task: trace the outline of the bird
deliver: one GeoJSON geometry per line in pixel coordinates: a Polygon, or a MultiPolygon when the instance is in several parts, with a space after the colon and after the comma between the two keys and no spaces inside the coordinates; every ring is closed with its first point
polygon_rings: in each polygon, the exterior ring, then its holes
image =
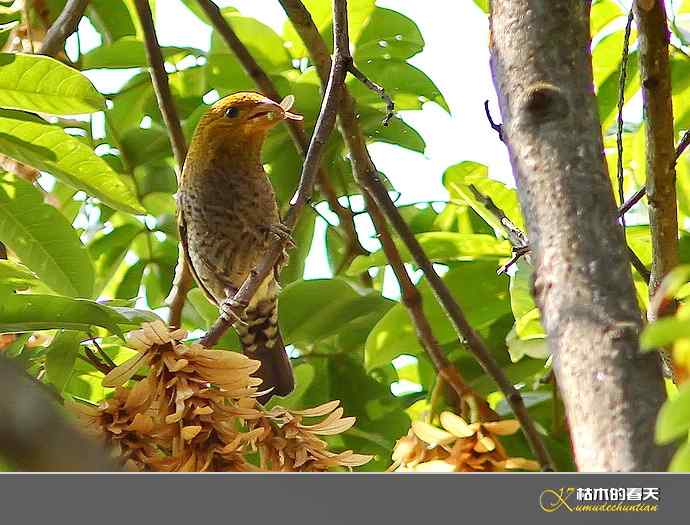
{"type": "Polygon", "coordinates": [[[273,188],[261,162],[261,151],[268,132],[277,124],[287,119],[301,120],[302,116],[289,112],[295,97],[288,96],[280,103],[256,92],[239,92],[225,97],[214,103],[201,118],[195,130],[184,165],[177,194],[178,224],[181,248],[195,281],[208,298],[219,307],[222,316],[234,320],[244,355],[261,362],[257,375],[262,379],[260,402],[264,404],[274,395],[286,397],[294,388],[293,372],[278,325],[277,298],[279,287],[275,270],[265,279],[238,319],[233,319],[233,296],[262,259],[276,236],[290,242],[289,231],[282,225],[273,188]]]}

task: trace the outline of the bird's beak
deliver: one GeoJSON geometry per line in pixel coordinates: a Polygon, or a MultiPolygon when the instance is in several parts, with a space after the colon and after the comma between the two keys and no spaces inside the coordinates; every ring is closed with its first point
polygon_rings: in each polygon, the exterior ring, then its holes
{"type": "Polygon", "coordinates": [[[302,116],[290,112],[289,110],[295,98],[290,95],[283,100],[280,104],[272,100],[267,98],[263,101],[257,104],[252,110],[248,116],[248,120],[260,119],[273,120],[283,120],[287,119],[296,120],[303,120],[302,116]]]}

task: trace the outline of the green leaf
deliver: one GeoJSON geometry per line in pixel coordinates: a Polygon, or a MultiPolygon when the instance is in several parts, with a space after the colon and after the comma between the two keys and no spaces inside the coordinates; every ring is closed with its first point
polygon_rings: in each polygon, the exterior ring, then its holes
{"type": "Polygon", "coordinates": [[[400,118],[393,118],[386,127],[382,125],[387,113],[384,111],[373,110],[371,107],[365,106],[359,112],[359,118],[361,125],[366,137],[372,142],[378,142],[391,144],[411,150],[423,154],[426,148],[426,143],[422,137],[413,127],[406,123],[400,118]]]}
{"type": "MultiPolygon", "coordinates": [[[[603,129],[607,130],[616,120],[619,88],[621,60],[624,38],[624,32],[621,30],[606,36],[597,44],[592,53],[592,59],[594,78],[597,94],[597,101],[603,129]]],[[[626,100],[630,100],[639,89],[639,77],[637,73],[639,66],[639,53],[631,48],[637,39],[634,31],[630,39],[631,52],[629,53],[625,92],[626,100]]]]}
{"type": "Polygon", "coordinates": [[[292,393],[285,397],[280,398],[276,397],[272,398],[271,402],[268,406],[269,409],[276,405],[286,408],[301,409],[306,406],[303,399],[305,394],[314,380],[316,372],[316,368],[312,363],[304,362],[293,367],[293,373],[295,380],[295,388],[292,393]]]}
{"type": "MultiPolygon", "coordinates": [[[[390,462],[390,451],[396,439],[405,434],[409,428],[410,419],[405,412],[402,401],[391,394],[389,378],[380,369],[370,375],[366,372],[361,362],[349,355],[328,359],[324,370],[328,375],[330,399],[340,399],[346,415],[357,417],[356,430],[345,433],[342,437],[345,447],[364,453],[374,454],[379,456],[363,469],[383,470],[390,462]]],[[[391,366],[390,372],[395,373],[391,366]]]]}
{"type": "Polygon", "coordinates": [[[452,199],[457,199],[467,204],[482,217],[484,221],[498,231],[504,231],[498,219],[480,202],[475,197],[469,186],[472,185],[482,194],[492,199],[495,205],[502,210],[516,227],[524,231],[524,223],[516,191],[497,181],[491,180],[488,176],[488,168],[484,165],[478,163],[466,161],[449,167],[443,174],[443,183],[449,192],[452,199]]]}
{"type": "Polygon", "coordinates": [[[686,434],[690,428],[690,383],[685,383],[679,390],[677,395],[663,404],[658,417],[656,426],[655,439],[658,444],[667,444],[686,434]]]}
{"type": "MultiPolygon", "coordinates": [[[[494,264],[489,262],[468,262],[457,264],[442,278],[451,291],[465,313],[469,322],[475,330],[486,329],[510,312],[507,276],[496,276],[494,264]]],[[[365,347],[365,362],[367,371],[388,364],[396,357],[404,354],[415,355],[422,353],[422,349],[418,341],[415,328],[404,305],[396,304],[377,324],[368,336],[365,347]]],[[[424,279],[418,286],[422,296],[424,313],[431,324],[434,334],[441,344],[458,342],[458,335],[424,279]]]]}
{"type": "Polygon", "coordinates": [[[132,15],[126,4],[121,0],[91,0],[87,9],[87,15],[94,26],[103,37],[106,43],[110,43],[123,37],[136,34],[136,28],[132,19],[132,15]]]}
{"type": "Polygon", "coordinates": [[[194,308],[207,324],[208,327],[217,320],[219,316],[219,311],[218,307],[210,302],[204,293],[200,288],[195,288],[189,291],[187,298],[194,308]]]}
{"type": "Polygon", "coordinates": [[[60,212],[51,206],[44,203],[42,194],[28,182],[11,176],[0,176],[0,240],[16,253],[18,257],[50,287],[57,292],[66,295],[85,297],[92,297],[94,282],[94,268],[88,253],[79,239],[75,231],[60,212]]]}
{"type": "Polygon", "coordinates": [[[516,336],[523,340],[527,340],[545,337],[545,332],[541,324],[540,317],[540,313],[533,299],[531,290],[532,272],[532,268],[525,262],[519,261],[517,265],[517,270],[511,277],[510,291],[511,297],[511,307],[516,322],[515,326],[516,336]]]}
{"type": "Polygon", "coordinates": [[[476,6],[478,6],[483,12],[488,14],[489,12],[489,0],[473,0],[476,6]]]}
{"type": "Polygon", "coordinates": [[[353,288],[347,281],[339,279],[319,279],[315,280],[299,281],[285,287],[279,297],[280,325],[286,344],[313,346],[322,340],[353,329],[352,323],[372,313],[377,313],[380,318],[390,306],[392,302],[375,293],[364,295],[353,288]]]}
{"type": "Polygon", "coordinates": [[[377,7],[372,13],[367,24],[356,43],[354,56],[357,65],[369,59],[382,58],[387,57],[400,59],[407,59],[417,54],[423,50],[425,43],[421,33],[417,25],[413,20],[398,12],[393,10],[377,7]]]}
{"type": "MultiPolygon", "coordinates": [[[[375,0],[348,0],[349,33],[351,42],[357,42],[375,7],[375,0]]],[[[303,3],[309,12],[314,23],[321,33],[330,49],[332,49],[332,9],[330,4],[321,0],[303,0],[303,3]]],[[[298,34],[288,20],[284,27],[283,37],[292,57],[298,59],[309,56],[308,52],[298,34]]]]}
{"type": "Polygon", "coordinates": [[[165,158],[172,153],[168,136],[164,129],[157,127],[149,128],[133,128],[127,131],[122,137],[120,145],[127,160],[133,169],[134,168],[148,162],[154,162],[165,158]]]}
{"type": "MultiPolygon", "coordinates": [[[[120,69],[148,67],[148,62],[144,42],[132,36],[125,36],[112,43],[95,48],[82,56],[82,66],[83,70],[94,69],[120,69]]],[[[168,47],[161,47],[164,58],[169,59],[178,55],[205,56],[204,52],[198,49],[189,47],[168,47]]]]}
{"type": "Polygon", "coordinates": [[[65,133],[60,127],[52,125],[33,115],[13,110],[0,110],[0,152],[16,160],[56,176],[72,186],[98,198],[113,208],[131,213],[140,213],[144,211],[131,190],[109,165],[78,139],[65,133]]]}
{"type": "Polygon", "coordinates": [[[74,369],[75,362],[80,349],[80,342],[83,336],[82,332],[64,331],[59,331],[48,347],[45,366],[48,382],[55,386],[59,394],[63,391],[71,376],[74,369]]]}
{"type": "Polygon", "coordinates": [[[19,21],[22,17],[21,9],[14,9],[10,1],[6,8],[0,4],[0,25],[3,25],[19,21]]]}
{"type": "Polygon", "coordinates": [[[518,362],[525,356],[536,359],[545,359],[549,357],[550,353],[546,338],[538,338],[526,340],[521,340],[516,337],[507,341],[509,354],[512,362],[518,362]]]}
{"type": "Polygon", "coordinates": [[[296,245],[289,253],[289,258],[288,263],[280,274],[281,283],[285,286],[302,278],[304,273],[306,260],[310,252],[314,235],[316,216],[317,215],[308,208],[304,210],[292,235],[296,245]]]}
{"type": "Polygon", "coordinates": [[[690,319],[685,319],[674,317],[666,317],[658,320],[646,326],[641,335],[640,342],[642,350],[651,350],[668,345],[681,338],[690,338],[690,319]]]}
{"type": "Polygon", "coordinates": [[[0,287],[7,287],[16,290],[24,290],[32,286],[35,286],[39,282],[37,277],[33,272],[23,265],[10,260],[0,260],[0,287]]]}
{"type": "Polygon", "coordinates": [[[100,294],[113,276],[124,258],[136,236],[144,229],[143,225],[131,223],[127,223],[116,227],[110,232],[95,238],[89,246],[89,250],[92,258],[95,264],[97,279],[95,287],[96,291],[96,296],[100,294]]]}
{"type": "Polygon", "coordinates": [[[2,25],[0,25],[0,49],[3,49],[10,37],[13,33],[14,28],[18,26],[18,22],[13,22],[13,23],[2,25]]]}
{"type": "Polygon", "coordinates": [[[147,264],[146,261],[138,261],[127,269],[121,280],[117,285],[114,296],[119,299],[127,299],[137,297],[141,284],[144,272],[147,264]]]}
{"type": "MultiPolygon", "coordinates": [[[[505,374],[511,383],[515,384],[520,383],[531,383],[530,379],[544,370],[545,362],[543,359],[537,359],[530,358],[522,359],[516,363],[512,363],[502,367],[505,374]]],[[[470,386],[482,395],[487,395],[498,390],[497,386],[492,378],[488,374],[483,373],[474,380],[470,381],[470,386]]]]}
{"type": "Polygon", "coordinates": [[[105,99],[94,87],[88,78],[78,71],[50,57],[35,55],[0,53],[0,107],[59,115],[69,115],[91,113],[105,109],[105,99]]]}
{"type": "MultiPolygon", "coordinates": [[[[121,326],[127,326],[129,325],[138,327],[145,322],[153,322],[163,320],[152,311],[120,306],[111,306],[110,309],[114,312],[122,317],[122,319],[118,324],[121,326]]],[[[105,302],[104,305],[109,304],[105,302]]]]}
{"type": "Polygon", "coordinates": [[[128,320],[111,308],[89,300],[48,295],[28,294],[7,294],[0,299],[0,333],[58,329],[88,331],[94,326],[102,327],[117,335],[123,334],[118,324],[128,324],[128,320]]]}
{"type": "Polygon", "coordinates": [[[677,133],[690,127],[690,103],[688,99],[690,88],[690,60],[684,52],[673,49],[670,54],[671,80],[674,109],[674,128],[677,133]]]}
{"type": "MultiPolygon", "coordinates": [[[[416,235],[416,239],[418,240],[428,257],[434,262],[485,260],[494,260],[510,256],[512,248],[509,242],[500,240],[492,236],[479,234],[468,234],[448,232],[429,232],[416,235]]],[[[356,275],[370,268],[388,265],[388,261],[382,249],[367,256],[358,256],[353,262],[348,270],[348,275],[356,275]]],[[[413,262],[413,258],[403,243],[396,239],[396,245],[404,262],[413,262]]]]}
{"type": "MultiPolygon", "coordinates": [[[[249,51],[264,71],[270,75],[292,69],[289,55],[281,38],[270,27],[255,19],[239,15],[235,9],[223,9],[223,15],[235,32],[240,40],[245,43],[249,51]]],[[[222,39],[215,30],[212,34],[211,44],[207,66],[208,82],[216,88],[222,87],[234,91],[238,91],[246,89],[256,89],[252,80],[248,77],[235,57],[228,48],[222,39]]]]}
{"type": "Polygon", "coordinates": [[[686,473],[690,471],[690,443],[686,442],[676,451],[670,464],[668,470],[670,472],[679,472],[686,473]]]}
{"type": "MultiPolygon", "coordinates": [[[[451,112],[441,92],[431,79],[421,70],[402,60],[388,59],[370,59],[358,65],[361,70],[371,80],[382,86],[393,99],[396,104],[397,109],[418,109],[423,101],[430,101],[436,103],[447,112],[451,112]]],[[[379,96],[365,86],[355,78],[348,80],[348,86],[351,90],[353,95],[359,102],[379,105],[385,107],[379,96]]]]}
{"type": "MultiPolygon", "coordinates": [[[[590,15],[590,25],[592,37],[593,36],[597,35],[602,29],[615,20],[625,14],[623,10],[615,0],[596,0],[592,3],[590,15]]],[[[489,0],[481,0],[485,2],[489,0]]]]}
{"type": "Polygon", "coordinates": [[[123,134],[130,129],[139,127],[144,109],[155,96],[148,72],[142,72],[133,76],[112,99],[113,105],[105,114],[106,131],[112,143],[118,143],[123,134]]]}

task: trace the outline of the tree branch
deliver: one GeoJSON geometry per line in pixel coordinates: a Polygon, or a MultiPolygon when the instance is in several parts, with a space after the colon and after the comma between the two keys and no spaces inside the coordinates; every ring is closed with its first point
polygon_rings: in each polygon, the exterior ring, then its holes
{"type": "MultiPolygon", "coordinates": [[[[282,98],[270,77],[259,64],[239,38],[223,15],[219,7],[211,0],[197,0],[198,4],[204,11],[215,29],[240,63],[245,71],[264,95],[273,100],[278,101],[282,98]]],[[[337,194],[331,183],[326,171],[320,166],[318,174],[318,184],[320,192],[324,195],[332,211],[338,216],[339,224],[348,239],[349,247],[341,268],[345,269],[355,256],[368,254],[367,250],[362,246],[356,231],[353,214],[350,209],[340,204],[337,194]]],[[[287,120],[285,123],[293,143],[301,156],[305,156],[309,146],[309,140],[305,131],[303,121],[287,120]]]]}
{"type": "Polygon", "coordinates": [[[69,36],[75,32],[89,2],[89,0],[68,0],[65,7],[46,34],[39,52],[41,55],[54,56],[64,49],[65,42],[69,36]]]}
{"type": "MultiPolygon", "coordinates": [[[[520,422],[524,433],[536,457],[545,469],[554,469],[548,452],[528,413],[521,396],[493,358],[484,342],[469,324],[463,312],[449,290],[436,271],[409,227],[405,222],[378,176],[378,172],[369,155],[365,139],[359,126],[354,101],[345,88],[339,111],[341,132],[350,151],[354,170],[358,182],[373,199],[396,231],[425,275],[437,298],[450,318],[460,337],[466,341],[469,349],[504,394],[516,417],[520,422]]],[[[326,72],[331,62],[328,50],[309,13],[300,0],[279,0],[291,22],[300,36],[309,52],[323,83],[326,72]]],[[[335,12],[346,12],[346,1],[334,0],[335,12]]]]}
{"type": "Polygon", "coordinates": [[[390,121],[394,116],[394,112],[395,106],[392,98],[388,95],[383,87],[369,79],[368,77],[351,62],[349,68],[349,72],[369,89],[379,95],[382,100],[386,102],[387,112],[382,122],[383,126],[387,127],[390,121]]]}
{"type": "MultiPolygon", "coordinates": [[[[624,200],[624,176],[623,155],[624,151],[623,144],[623,131],[624,125],[623,114],[623,110],[625,102],[625,92],[629,54],[630,39],[634,14],[633,8],[631,8],[628,15],[624,33],[623,47],[619,80],[618,106],[617,119],[616,139],[617,149],[617,172],[618,194],[620,203],[623,204],[624,200]]],[[[623,228],[625,228],[625,218],[622,214],[620,218],[623,228]]]]}
{"type": "Polygon", "coordinates": [[[135,6],[143,30],[146,50],[150,68],[150,73],[155,93],[167,130],[179,172],[181,174],[187,151],[186,143],[168,81],[168,76],[165,69],[164,60],[157,37],[151,9],[148,0],[134,0],[135,6]]]}
{"type": "MultiPolygon", "coordinates": [[[[617,217],[619,218],[626,213],[642,199],[646,194],[647,188],[643,186],[632,196],[620,206],[617,213],[617,217]]],[[[676,147],[675,151],[673,164],[670,169],[674,170],[679,159],[684,152],[690,145],[690,130],[687,130],[676,147]]]]}
{"type": "Polygon", "coordinates": [[[111,460],[104,448],[81,434],[76,427],[70,424],[60,412],[50,395],[33,382],[29,376],[12,361],[0,356],[0,454],[18,468],[25,471],[78,472],[96,471],[103,472],[122,470],[111,460]]]}
{"type": "Polygon", "coordinates": [[[370,216],[377,232],[383,250],[394,273],[401,290],[401,299],[407,309],[417,333],[418,340],[430,359],[442,381],[451,387],[457,396],[460,410],[465,413],[464,408],[467,404],[468,396],[474,399],[477,404],[482,420],[491,421],[498,419],[497,415],[490,407],[484,398],[467,385],[458,370],[446,357],[437,339],[433,334],[431,325],[423,310],[423,301],[421,295],[409,276],[398,250],[388,230],[385,218],[376,204],[365,192],[365,198],[370,216]]]}
{"type": "Polygon", "coordinates": [[[491,65],[512,164],[532,246],[535,270],[534,293],[554,358],[554,368],[570,425],[577,466],[583,471],[657,471],[666,469],[670,451],[654,445],[653,430],[659,409],[666,397],[657,356],[639,353],[640,314],[627,257],[622,229],[616,219],[615,202],[603,154],[604,149],[593,86],[589,31],[589,2],[566,0],[553,5],[552,0],[507,0],[491,2],[491,65]]]}
{"type": "Polygon", "coordinates": [[[168,324],[173,327],[181,327],[182,323],[182,314],[188,293],[194,287],[194,281],[188,264],[183,253],[180,253],[174,279],[173,287],[169,296],[168,302],[170,310],[169,313],[168,324]]]}
{"type": "MultiPolygon", "coordinates": [[[[652,263],[649,284],[649,296],[653,297],[665,276],[679,264],[678,228],[674,138],[671,74],[669,59],[670,36],[664,0],[658,0],[646,8],[640,2],[633,2],[639,33],[640,68],[646,138],[646,188],[652,248],[652,263]]],[[[675,379],[673,363],[669,349],[660,347],[659,351],[666,375],[675,379]]],[[[661,312],[648,308],[647,315],[649,321],[655,321],[659,316],[673,315],[677,308],[677,301],[669,301],[666,308],[661,312]]]]}
{"type": "MultiPolygon", "coordinates": [[[[181,175],[187,152],[187,146],[168,81],[168,76],[165,69],[164,60],[157,37],[152,14],[148,0],[135,0],[135,6],[143,30],[147,55],[150,67],[150,74],[158,104],[165,123],[171,145],[178,169],[177,173],[181,175]]],[[[193,280],[185,258],[181,254],[176,270],[175,285],[168,301],[170,305],[169,324],[176,327],[181,326],[182,310],[184,306],[188,291],[193,287],[193,280]]]]}
{"type": "MultiPolygon", "coordinates": [[[[331,68],[318,119],[306,155],[298,188],[283,222],[290,231],[294,228],[305,205],[310,202],[317,177],[322,153],[335,124],[338,108],[344,88],[344,82],[350,58],[348,46],[347,13],[337,9],[338,4],[334,3],[334,60],[331,68]]],[[[233,298],[236,305],[247,305],[264,280],[273,270],[283,250],[284,240],[277,239],[254,271],[233,298]]],[[[211,328],[201,341],[204,346],[213,346],[232,323],[221,317],[211,328]]],[[[242,312],[240,306],[235,313],[239,316],[242,312]]]]}
{"type": "Polygon", "coordinates": [[[664,0],[656,0],[647,9],[639,2],[633,2],[639,33],[640,67],[646,137],[647,177],[646,186],[649,208],[649,217],[652,242],[652,266],[649,290],[650,296],[654,294],[666,274],[678,265],[678,230],[674,138],[674,132],[669,55],[669,35],[664,0]]]}

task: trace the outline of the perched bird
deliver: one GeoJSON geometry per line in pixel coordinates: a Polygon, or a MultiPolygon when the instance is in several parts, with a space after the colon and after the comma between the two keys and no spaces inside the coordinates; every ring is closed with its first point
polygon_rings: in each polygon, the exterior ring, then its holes
{"type": "MultiPolygon", "coordinates": [[[[198,285],[226,316],[231,316],[232,298],[265,254],[274,235],[285,237],[286,233],[281,221],[273,189],[261,163],[261,149],[268,131],[284,119],[302,119],[289,111],[293,98],[288,97],[280,104],[257,93],[241,92],[226,97],[215,103],[201,119],[195,131],[184,166],[178,193],[178,222],[182,249],[198,285]]],[[[272,388],[260,401],[265,402],[273,395],[287,396],[295,386],[292,371],[277,322],[277,299],[278,285],[272,272],[265,280],[235,325],[245,354],[262,362],[257,375],[264,381],[259,389],[272,388]]]]}

